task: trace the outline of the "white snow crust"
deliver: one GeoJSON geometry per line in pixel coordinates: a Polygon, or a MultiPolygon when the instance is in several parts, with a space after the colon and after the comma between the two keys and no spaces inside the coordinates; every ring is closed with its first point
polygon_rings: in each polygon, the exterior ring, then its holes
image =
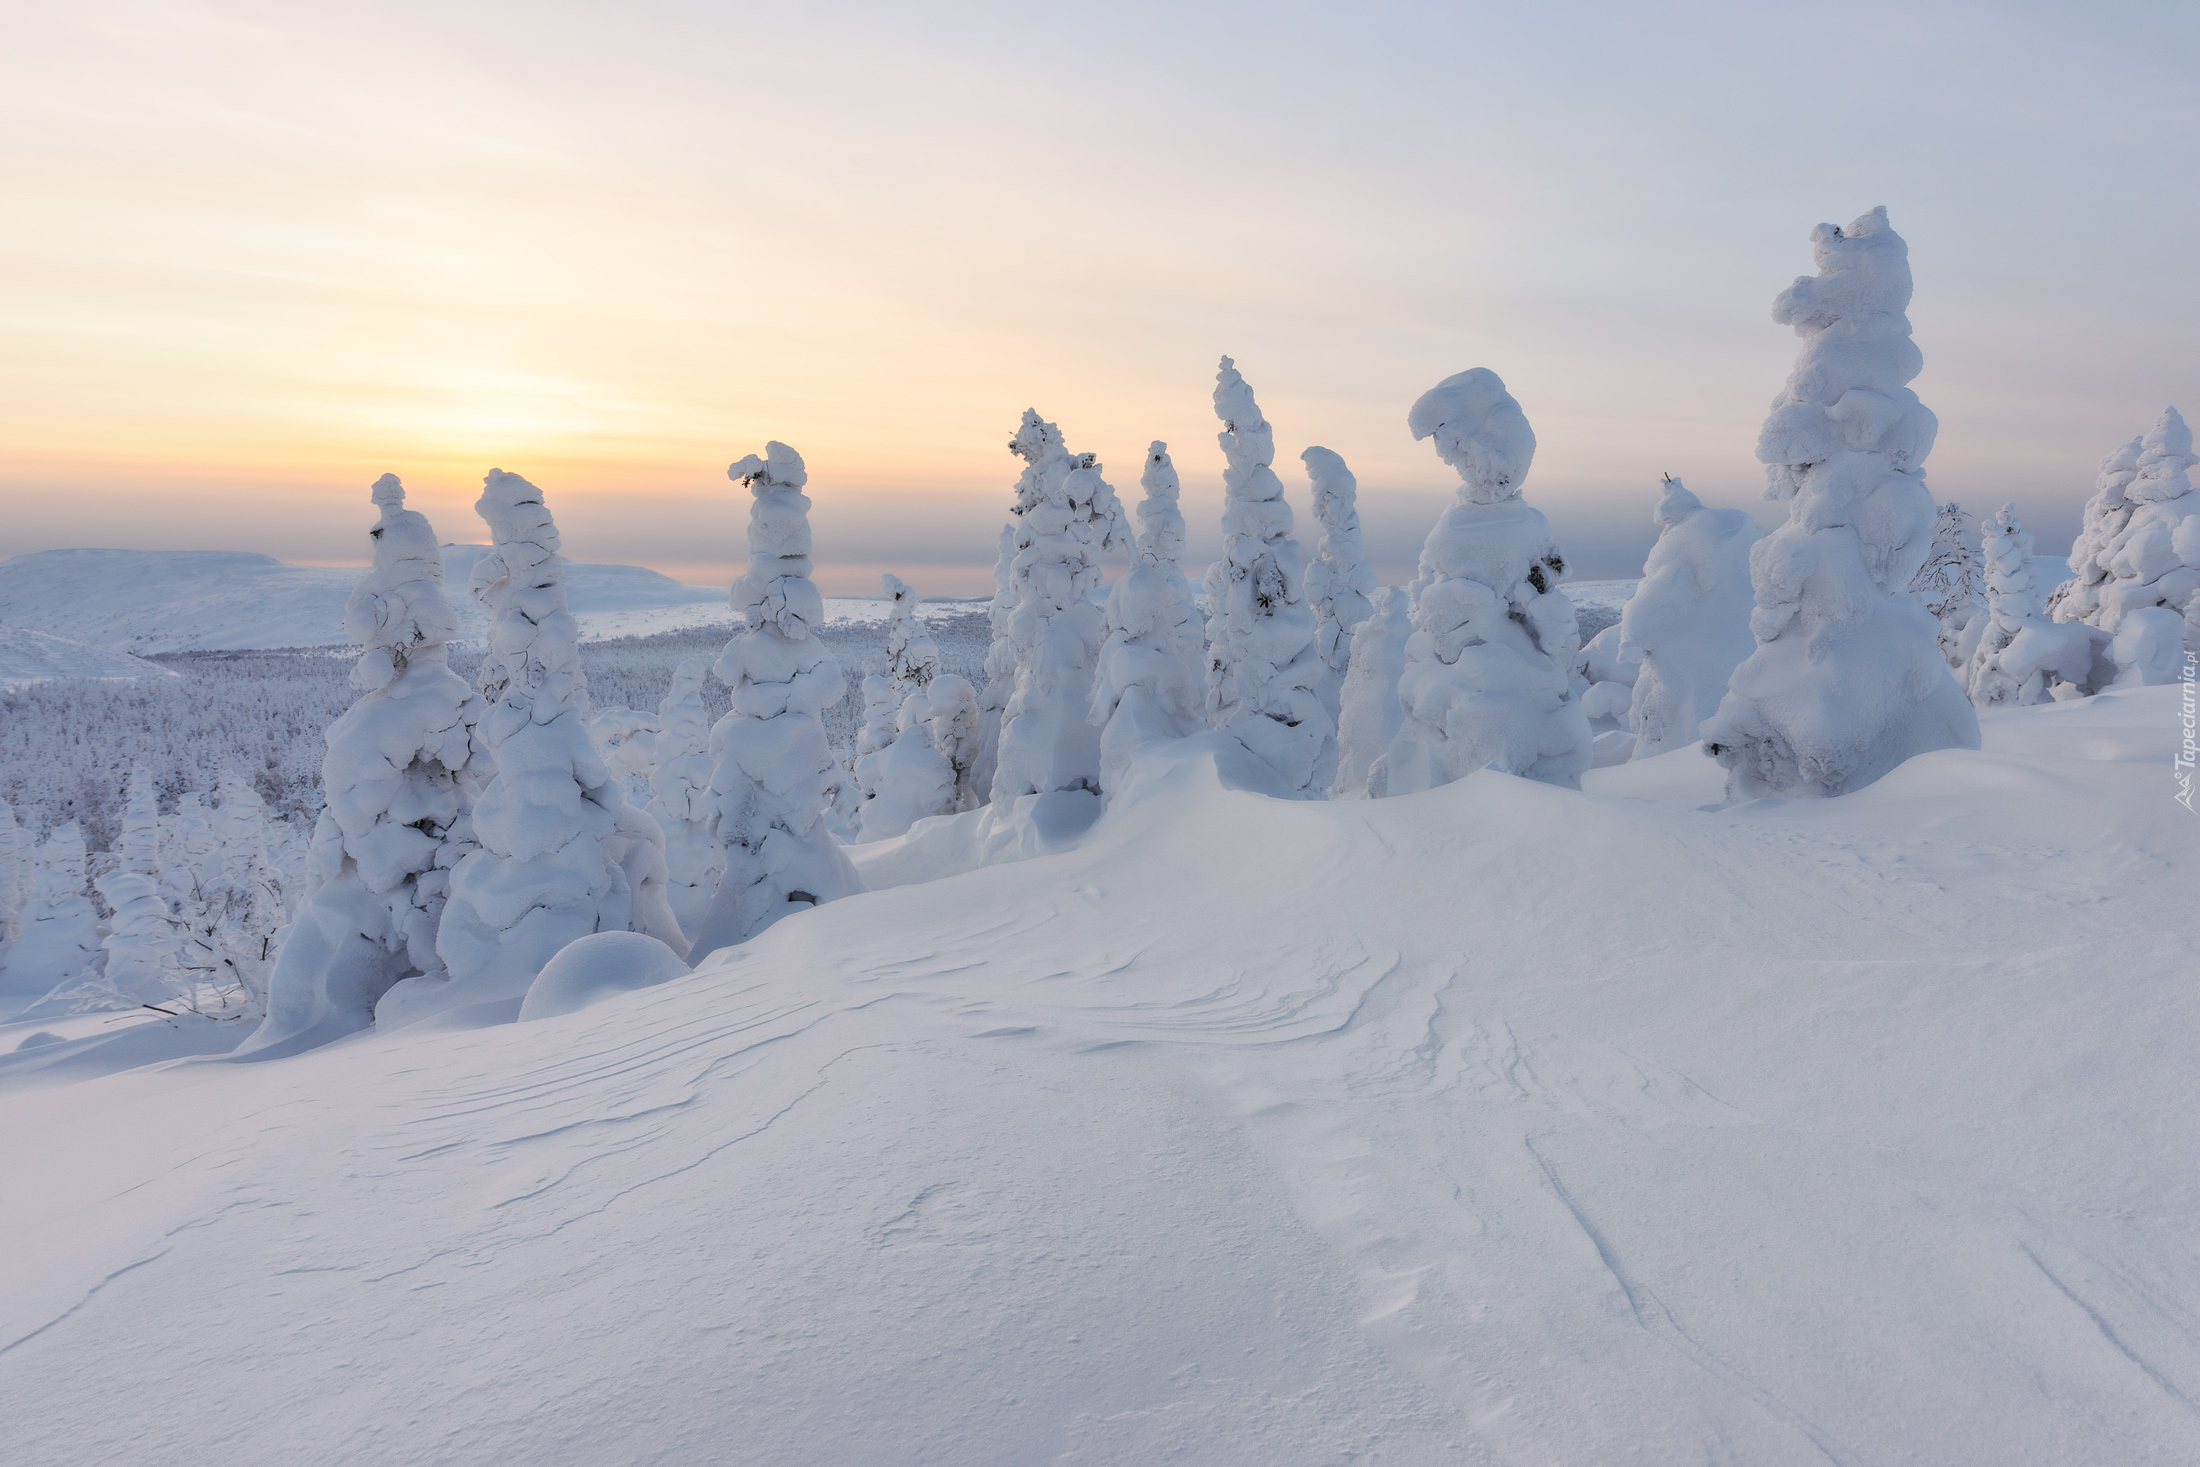
{"type": "Polygon", "coordinates": [[[894,1462],[1869,1462],[2127,1464],[2189,1457],[2200,1382],[2200,1258],[2185,1222],[2200,1205],[2200,1007],[2180,905],[2193,877],[2192,816],[2168,797],[2179,690],[2152,688],[1984,715],[1984,749],[1926,753],[1852,796],[1705,811],[1722,771],[1690,750],[1590,773],[1588,795],[1487,771],[1412,797],[1322,804],[1233,789],[1208,734],[1146,755],[1136,787],[1067,848],[803,911],[683,977],[525,1025],[373,1034],[272,1065],[158,1067],[70,1083],[71,1021],[0,1029],[0,1371],[14,1457],[43,1464],[647,1461],[894,1462]],[[1596,921],[1551,919],[1553,892],[1596,907],[1596,921]]]}

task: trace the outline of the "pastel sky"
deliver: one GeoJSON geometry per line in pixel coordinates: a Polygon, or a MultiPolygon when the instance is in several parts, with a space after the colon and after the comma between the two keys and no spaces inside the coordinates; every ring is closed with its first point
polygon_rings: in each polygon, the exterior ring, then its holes
{"type": "Polygon", "coordinates": [[[2200,7],[2189,3],[1686,5],[1357,4],[825,5],[83,0],[11,6],[0,64],[0,147],[10,161],[0,238],[0,555],[68,545],[230,547],[323,564],[363,560],[371,480],[398,471],[447,540],[480,538],[471,503],[491,465],[543,485],[575,559],[641,562],[699,582],[734,573],[746,507],[724,465],[778,437],[807,456],[826,588],[865,590],[889,567],[934,593],[982,590],[1015,467],[1003,446],[1023,407],[1036,406],[1131,493],[1146,441],[1168,439],[1184,474],[1195,556],[1213,551],[1221,466],[1209,397],[1217,356],[1228,351],[1258,391],[1305,526],[1301,447],[1327,444],[1356,468],[1378,567],[1402,579],[1452,479],[1403,423],[1418,392],[1470,365],[1502,374],[1542,442],[1528,488],[1585,574],[1635,573],[1660,472],[1767,517],[1752,446],[1797,345],[1767,314],[1775,292],[1810,267],[1809,228],[1885,205],[1912,249],[1921,395],[1943,422],[1929,482],[1982,511],[2014,499],[2050,550],[2066,546],[2100,458],[2172,402],[2200,411],[2200,7]]]}

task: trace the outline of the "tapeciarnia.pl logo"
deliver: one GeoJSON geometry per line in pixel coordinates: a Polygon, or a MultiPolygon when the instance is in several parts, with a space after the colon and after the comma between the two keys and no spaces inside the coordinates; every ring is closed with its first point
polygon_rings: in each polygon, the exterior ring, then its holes
{"type": "Polygon", "coordinates": [[[2190,811],[2194,810],[2193,770],[2200,753],[2200,741],[2196,741],[2196,733],[2200,733],[2200,653],[2187,649],[2181,675],[2182,695],[2180,713],[2182,740],[2172,768],[2179,788],[2175,799],[2190,811]]]}

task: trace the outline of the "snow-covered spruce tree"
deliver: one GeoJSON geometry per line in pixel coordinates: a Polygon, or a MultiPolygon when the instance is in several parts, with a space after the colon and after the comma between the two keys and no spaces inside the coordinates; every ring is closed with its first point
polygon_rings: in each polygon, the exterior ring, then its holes
{"type": "Polygon", "coordinates": [[[910,692],[902,707],[897,738],[870,756],[872,795],[863,808],[861,839],[868,841],[904,834],[917,819],[953,812],[957,795],[957,770],[935,742],[930,686],[910,692]]]}
{"type": "Polygon", "coordinates": [[[746,573],[734,583],[732,600],[744,621],[718,658],[713,671],[732,688],[732,707],[712,732],[714,822],[724,873],[694,948],[697,957],[747,940],[790,913],[860,891],[858,874],[823,821],[834,763],[819,714],[845,694],[844,675],[816,633],[824,625],[823,602],[811,576],[806,467],[794,449],[773,441],[762,458],[751,454],[730,467],[727,474],[753,493],[746,573]]]}
{"type": "Polygon", "coordinates": [[[87,854],[79,826],[73,820],[53,830],[35,852],[29,890],[21,910],[18,936],[9,951],[4,983],[0,983],[0,1019],[9,1018],[49,994],[62,994],[97,986],[103,960],[96,911],[86,891],[87,854]]]}
{"type": "Polygon", "coordinates": [[[1101,726],[1103,789],[1115,789],[1138,748],[1152,739],[1185,736],[1203,725],[1201,632],[1188,583],[1180,566],[1185,524],[1178,504],[1180,485],[1164,442],[1151,443],[1141,481],[1145,496],[1136,509],[1141,528],[1132,570],[1112,587],[1105,613],[1107,632],[1095,680],[1092,719],[1101,726]]]}
{"type": "Polygon", "coordinates": [[[880,581],[889,603],[886,676],[868,675],[863,681],[864,717],[858,736],[853,770],[861,798],[856,820],[862,841],[903,834],[915,819],[948,812],[956,797],[957,771],[933,745],[928,700],[920,698],[937,674],[941,654],[935,642],[915,616],[917,598],[910,585],[888,573],[880,581]],[[901,748],[915,728],[914,743],[901,748]]]}
{"type": "Polygon", "coordinates": [[[979,710],[976,690],[968,680],[956,674],[938,673],[925,690],[927,703],[922,720],[934,747],[953,772],[954,782],[949,803],[937,813],[950,814],[974,809],[983,802],[973,780],[980,745],[979,710]]]}
{"type": "Polygon", "coordinates": [[[865,810],[876,797],[882,759],[898,735],[902,695],[890,677],[874,673],[865,675],[862,681],[862,719],[857,732],[851,769],[858,796],[853,820],[859,831],[867,828],[865,810]]]}
{"type": "Polygon", "coordinates": [[[226,984],[215,931],[220,915],[210,884],[219,852],[211,811],[203,793],[186,790],[179,796],[174,814],[160,818],[162,893],[170,911],[176,942],[175,968],[179,979],[172,986],[183,1007],[197,1013],[227,1006],[227,1000],[244,997],[232,984],[226,984]]]}
{"type": "Polygon", "coordinates": [[[1099,733],[1090,718],[1098,654],[1105,637],[1105,620],[1092,595],[1101,583],[1100,552],[1116,528],[1110,518],[1114,491],[1088,459],[1061,476],[1048,478],[1016,526],[1017,553],[1010,574],[1015,606],[1009,625],[1016,679],[1003,713],[991,799],[1001,805],[1025,795],[1100,788],[1099,733]]]}
{"type": "Polygon", "coordinates": [[[1981,636],[1965,673],[1965,686],[1976,707],[2019,706],[2090,694],[2097,648],[2106,636],[2084,623],[2055,623],[2047,618],[2033,566],[2034,538],[2020,524],[2013,505],[2005,505],[1983,529],[1988,599],[1981,636]]]}
{"type": "Polygon", "coordinates": [[[988,610],[991,635],[980,698],[980,752],[973,778],[978,789],[990,795],[997,763],[1001,722],[1016,684],[1018,648],[1011,629],[1019,591],[1014,572],[1022,517],[1038,504],[1048,483],[1065,477],[1075,466],[1063,444],[1058,426],[1042,421],[1033,409],[1027,409],[1007,448],[1025,464],[1014,487],[1009,520],[1001,530],[994,579],[996,589],[988,610]]]}
{"type": "Polygon", "coordinates": [[[268,982],[276,955],[276,936],[285,923],[283,879],[267,852],[269,822],[265,803],[249,781],[232,772],[224,775],[217,790],[221,801],[212,814],[217,845],[213,860],[201,876],[210,914],[217,988],[235,1002],[264,1012],[268,982]]]}
{"type": "Polygon", "coordinates": [[[1972,527],[1973,517],[1952,500],[1938,506],[1930,552],[1908,589],[1940,624],[1937,639],[1942,655],[1959,678],[1963,677],[1985,626],[1984,567],[1972,527]]]}
{"type": "Polygon", "coordinates": [[[918,598],[912,587],[891,573],[881,576],[881,587],[889,603],[887,630],[887,674],[903,699],[908,692],[927,687],[939,669],[940,649],[917,615],[918,598]]]}
{"type": "Polygon", "coordinates": [[[1415,439],[1433,438],[1437,454],[1462,477],[1458,501],[1447,507],[1425,542],[1412,592],[1413,627],[1398,691],[1405,718],[1384,760],[1385,791],[1396,796],[1448,783],[1486,767],[1576,789],[1591,760],[1592,734],[1571,682],[1580,626],[1574,608],[1556,584],[1565,567],[1542,514],[1520,497],[1536,444],[1525,416],[1496,373],[1476,367],[1446,379],[1415,402],[1407,420],[1415,439]]]}
{"type": "Polygon", "coordinates": [[[440,983],[446,971],[436,943],[453,866],[472,848],[469,810],[486,756],[476,735],[481,700],[447,662],[458,620],[443,591],[443,563],[433,528],[424,515],[404,507],[404,487],[395,475],[384,475],[372,488],[380,519],[370,530],[374,561],[347,603],[343,627],[363,648],[350,680],[364,694],[329,727],[321,780],[326,801],[306,856],[305,889],[267,980],[267,1018],[236,1053],[239,1058],[274,1058],[330,1041],[373,1024],[378,1003],[399,980],[415,975],[440,983]]]}
{"type": "Polygon", "coordinates": [[[1281,482],[1273,472],[1274,436],[1250,388],[1229,357],[1220,359],[1213,406],[1224,427],[1217,439],[1226,457],[1223,556],[1211,565],[1205,582],[1207,659],[1205,705],[1210,726],[1230,733],[1273,768],[1287,788],[1307,798],[1325,795],[1335,770],[1335,726],[1319,690],[1327,670],[1318,651],[1316,615],[1307,600],[1303,562],[1281,482]]]}
{"type": "Polygon", "coordinates": [[[576,623],[567,608],[559,534],[540,490],[519,475],[492,468],[476,506],[491,531],[492,547],[476,561],[470,588],[491,613],[478,738],[495,765],[471,811],[475,846],[456,861],[435,942],[446,971],[403,979],[376,1006],[377,1023],[393,1027],[453,1008],[518,1002],[542,967],[564,944],[597,931],[643,931],[684,954],[687,945],[670,907],[663,837],[653,819],[627,802],[620,779],[605,765],[588,733],[588,695],[578,656],[576,623]]]}
{"type": "Polygon", "coordinates": [[[6,800],[0,800],[0,970],[6,969],[8,948],[19,933],[22,909],[27,899],[32,872],[33,837],[18,824],[12,808],[6,800]]]}
{"type": "Polygon", "coordinates": [[[1373,612],[1370,598],[1378,581],[1366,560],[1356,503],[1357,481],[1339,454],[1318,446],[1305,449],[1301,456],[1310,477],[1314,514],[1323,531],[1316,559],[1306,568],[1307,595],[1317,617],[1317,648],[1328,672],[1319,688],[1333,720],[1339,716],[1342,685],[1350,656],[1353,631],[1373,612]]]}
{"type": "Polygon", "coordinates": [[[665,839],[671,906],[684,934],[697,935],[716,891],[723,868],[723,854],[712,829],[710,725],[704,698],[707,660],[699,656],[680,660],[658,714],[657,763],[651,778],[652,795],[647,809],[656,820],[665,839]]]}
{"type": "Polygon", "coordinates": [[[2074,610],[2110,637],[2116,687],[2163,684],[2178,679],[2188,645],[2200,651],[2200,514],[2200,497],[2188,475],[2195,461],[2191,431],[2175,407],[2166,409],[2140,443],[2129,480],[2121,485],[2122,511],[2095,518],[2089,505],[2086,527],[2095,534],[2081,539],[2089,561],[2079,578],[2095,576],[2059,614],[2074,610]]]}
{"type": "Polygon", "coordinates": [[[1753,651],[1751,552],[1763,534],[1743,510],[1708,508],[1677,479],[1668,476],[1653,516],[1660,533],[1648,556],[1643,577],[1624,608],[1619,626],[1618,659],[1637,666],[1627,721],[1634,738],[1633,759],[1647,758],[1696,743],[1701,723],[1717,711],[1733,671],[1753,651]]]}
{"type": "Polygon", "coordinates": [[[2104,460],[2095,481],[2094,491],[2083,510],[2081,528],[2066,559],[2073,577],[2056,588],[2048,600],[2049,614],[2059,622],[2082,621],[2099,626],[2100,597],[2110,581],[2111,547],[2126,528],[2134,507],[2124,492],[2136,475],[2145,440],[2142,434],[2112,451],[2104,460]]]}
{"type": "Polygon", "coordinates": [[[1805,340],[1794,371],[1772,407],[1757,452],[1768,467],[1768,498],[1788,500],[1790,518],[1751,550],[1756,648],[1736,670],[1717,713],[1699,731],[1706,747],[1728,770],[1729,796],[1835,795],[1868,785],[1914,754],[1980,743],[1976,715],[1939,654],[1936,623],[1907,589],[1929,552],[1936,510],[1922,476],[1938,423],[1907,386],[1923,365],[1905,313],[1913,289],[1906,248],[1880,208],[1842,229],[1823,223],[1812,234],[1818,274],[1800,278],[1777,298],[1773,315],[1805,340]]]}
{"type": "Polygon", "coordinates": [[[1397,690],[1405,667],[1407,643],[1412,631],[1410,599],[1403,587],[1381,587],[1373,593],[1371,614],[1354,629],[1340,702],[1338,769],[1331,794],[1336,798],[1379,796],[1387,792],[1387,752],[1403,724],[1404,714],[1397,690]]]}
{"type": "Polygon", "coordinates": [[[116,840],[116,865],[98,880],[97,889],[112,913],[105,942],[104,1005],[157,1004],[174,997],[182,980],[178,965],[178,936],[162,891],[156,787],[151,771],[140,765],[130,777],[127,801],[116,840]]]}

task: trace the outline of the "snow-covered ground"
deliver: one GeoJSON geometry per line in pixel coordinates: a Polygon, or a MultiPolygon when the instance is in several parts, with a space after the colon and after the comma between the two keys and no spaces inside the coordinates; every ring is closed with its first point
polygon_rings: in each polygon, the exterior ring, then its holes
{"type": "Polygon", "coordinates": [[[1984,716],[1985,749],[1927,754],[1854,795],[1711,810],[1721,771],[1694,749],[1590,774],[1583,794],[1490,773],[1396,800],[1299,804],[1252,792],[1207,736],[1144,759],[1139,779],[1073,850],[853,897],[790,917],[687,978],[539,1023],[367,1036],[263,1066],[187,1062],[85,1080],[98,1056],[66,1034],[0,1062],[0,1384],[17,1461],[325,1462],[2193,1462],[2200,1432],[2200,988],[2189,921],[2197,827],[2171,796],[2180,690],[2157,688],[1984,716]]]}
{"type": "MultiPolygon", "coordinates": [[[[0,561],[0,624],[65,637],[97,647],[146,654],[346,645],[342,609],[361,573],[357,567],[305,567],[246,552],[100,550],[40,551],[0,561]]],[[[688,585],[639,566],[573,564],[564,580],[584,641],[647,636],[705,626],[732,626],[727,588],[688,585]]],[[[446,545],[443,550],[447,584],[462,592],[481,545],[446,545]]],[[[829,600],[828,616],[836,620],[884,620],[885,603],[872,597],[829,600]]],[[[471,597],[454,593],[463,643],[478,644],[487,627],[487,616],[471,597]]]]}

